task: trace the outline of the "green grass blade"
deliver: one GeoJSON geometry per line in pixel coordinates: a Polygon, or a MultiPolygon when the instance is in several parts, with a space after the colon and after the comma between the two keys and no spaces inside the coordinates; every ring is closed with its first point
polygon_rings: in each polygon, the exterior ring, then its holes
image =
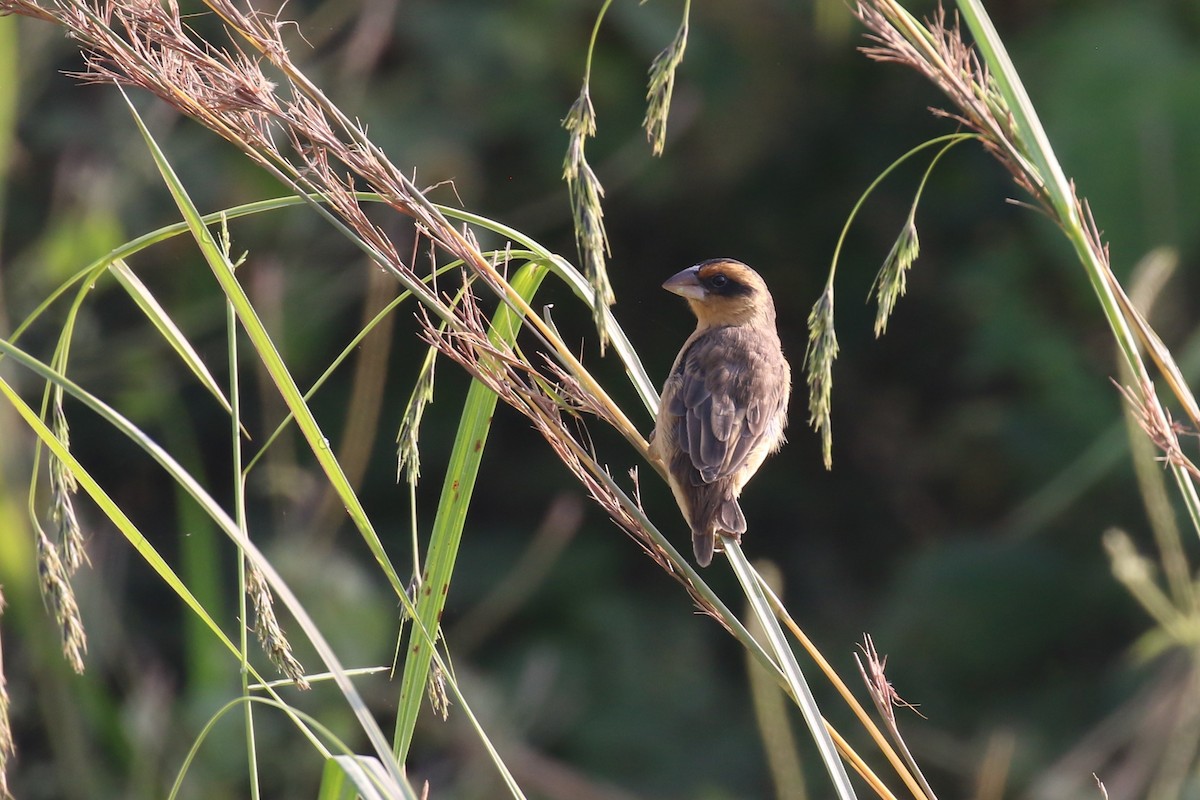
{"type": "MultiPolygon", "coordinates": [[[[122,533],[143,559],[204,623],[227,649],[240,658],[238,647],[234,644],[148,540],[42,420],[39,414],[27,404],[4,379],[0,377],[0,391],[43,444],[72,472],[79,484],[102,512],[122,533]]],[[[0,351],[32,368],[48,380],[60,384],[68,383],[62,376],[43,364],[34,361],[1,339],[0,351]]],[[[98,402],[71,383],[72,394],[98,402]]],[[[144,434],[134,428],[137,436],[144,439],[144,434]]]]}
{"type": "MultiPolygon", "coordinates": [[[[129,104],[130,111],[164,180],[197,243],[261,360],[291,412],[317,460],[395,591],[402,594],[404,589],[358,499],[269,335],[233,272],[233,268],[194,206],[174,171],[134,108],[129,104]]],[[[378,755],[386,760],[391,750],[378,725],[330,646],[287,585],[261,553],[241,532],[234,521],[222,510],[220,514],[223,528],[251,557],[301,626],[326,664],[378,755]]],[[[388,761],[396,779],[400,781],[400,773],[388,761]]],[[[208,497],[198,485],[194,489],[208,497]]]]}
{"type": "MultiPolygon", "coordinates": [[[[253,542],[244,536],[234,520],[174,458],[121,414],[73,382],[5,340],[0,339],[0,353],[56,385],[88,407],[153,458],[205,512],[262,572],[273,590],[313,645],[381,758],[388,759],[389,749],[377,724],[340,661],[308,613],[287,584],[253,542]]],[[[64,463],[78,466],[69,453],[40,419],[8,385],[0,379],[0,393],[7,395],[21,415],[55,455],[64,458],[64,463]]],[[[99,504],[107,497],[100,487],[83,472],[78,475],[80,483],[99,504]]],[[[240,664],[241,655],[237,647],[221,634],[222,643],[232,651],[240,664]]],[[[108,504],[120,514],[112,521],[120,526],[125,515],[109,500],[108,504]]],[[[260,684],[267,685],[259,673],[253,672],[260,684]]],[[[401,779],[398,770],[394,777],[401,779]]]]}
{"type": "MultiPolygon", "coordinates": [[[[122,244],[78,271],[59,286],[30,312],[14,330],[9,340],[15,344],[24,332],[51,306],[74,285],[80,282],[89,283],[97,278],[116,260],[130,257],[155,244],[188,232],[187,222],[181,222],[159,228],[137,237],[122,244]]],[[[294,206],[307,205],[307,200],[297,197],[282,197],[248,203],[206,215],[200,219],[206,225],[294,206]]]]}
{"type": "Polygon", "coordinates": [[[145,285],[128,266],[124,260],[118,258],[109,266],[109,270],[138,306],[165,341],[170,345],[192,373],[217,400],[227,413],[231,412],[231,407],[220,386],[184,334],[145,285]]]}
{"type": "MultiPolygon", "coordinates": [[[[469,505],[498,397],[480,382],[473,380],[468,393],[440,498],[416,605],[418,623],[430,632],[436,630],[442,612],[459,547],[469,505]]],[[[394,743],[394,753],[399,763],[405,763],[428,679],[432,654],[429,644],[415,630],[409,637],[402,680],[394,743]]],[[[513,343],[522,321],[509,306],[501,304],[496,313],[489,335],[491,341],[513,343]]],[[[516,273],[510,284],[526,299],[531,298],[548,272],[542,263],[529,263],[516,273]]]]}
{"type": "MultiPolygon", "coordinates": [[[[349,484],[309,408],[244,291],[234,276],[232,266],[206,226],[161,150],[131,105],[131,112],[162,175],[195,239],[253,345],[327,477],[406,608],[410,607],[406,593],[355,493],[349,484]]],[[[394,781],[403,784],[403,778],[375,721],[335,654],[290,589],[260,552],[225,513],[221,511],[221,526],[257,565],[273,589],[295,617],[327,666],[379,757],[385,762],[394,781]]],[[[429,633],[437,625],[427,625],[418,613],[412,635],[430,654],[433,641],[429,633]]],[[[515,796],[522,796],[482,730],[477,730],[515,796]]],[[[509,320],[507,327],[514,337],[521,323],[503,305],[501,318],[509,320]]],[[[534,271],[544,275],[544,269],[534,271]]]]}
{"type": "Polygon", "coordinates": [[[232,265],[204,222],[174,171],[134,108],[129,104],[130,111],[172,196],[185,219],[193,236],[262,362],[285,403],[296,419],[297,425],[330,483],[366,542],[369,549],[397,594],[404,593],[404,588],[360,502],[345,476],[328,442],[270,336],[241,285],[235,277],[232,265]]]}
{"type": "Polygon", "coordinates": [[[1080,221],[1073,199],[1074,193],[1050,145],[1049,140],[1016,69],[1009,56],[982,3],[977,0],[959,0],[958,6],[989,68],[989,72],[1006,103],[1017,129],[1021,132],[1026,156],[1030,159],[1045,187],[1061,220],[1077,227],[1080,221]]]}

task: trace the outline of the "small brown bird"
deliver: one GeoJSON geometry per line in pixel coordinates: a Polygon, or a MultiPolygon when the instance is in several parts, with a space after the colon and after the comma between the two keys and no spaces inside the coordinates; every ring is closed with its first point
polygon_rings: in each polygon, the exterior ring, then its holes
{"type": "Polygon", "coordinates": [[[754,270],[737,260],[711,259],[678,273],[662,284],[665,289],[686,298],[699,323],[679,353],[663,388],[656,427],[651,439],[651,453],[666,465],[673,494],[691,528],[695,557],[700,566],[709,566],[720,532],[739,541],[747,523],[737,501],[742,489],[767,457],[783,444],[791,382],[790,367],[782,352],[773,300],[763,280],[754,270]]]}

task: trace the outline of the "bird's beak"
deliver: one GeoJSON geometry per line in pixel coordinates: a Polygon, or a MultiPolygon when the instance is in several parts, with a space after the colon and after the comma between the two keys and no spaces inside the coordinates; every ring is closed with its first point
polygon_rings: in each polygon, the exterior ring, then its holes
{"type": "Polygon", "coordinates": [[[691,267],[674,275],[663,284],[663,288],[673,293],[691,300],[703,300],[706,296],[706,290],[698,279],[698,267],[691,267]]]}

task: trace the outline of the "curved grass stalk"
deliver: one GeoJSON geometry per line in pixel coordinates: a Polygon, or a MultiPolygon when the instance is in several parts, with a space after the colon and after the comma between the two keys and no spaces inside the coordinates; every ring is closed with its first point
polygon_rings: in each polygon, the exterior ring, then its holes
{"type": "Polygon", "coordinates": [[[761,578],[745,558],[738,543],[730,537],[722,537],[725,553],[750,603],[756,618],[765,634],[775,658],[813,736],[825,767],[840,798],[848,799],[856,797],[847,773],[815,700],[790,647],[785,639],[778,620],[768,604],[762,586],[761,578]]]}
{"type": "Polygon", "coordinates": [[[760,578],[760,585],[773,613],[784,624],[813,660],[854,714],[914,797],[923,799],[929,797],[919,781],[864,708],[810,639],[797,624],[770,585],[760,578]]]}
{"type": "MultiPolygon", "coordinates": [[[[216,726],[225,716],[243,705],[249,708],[255,705],[261,705],[280,710],[305,730],[309,730],[327,762],[336,758],[332,751],[338,751],[345,757],[357,758],[347,744],[317,718],[276,698],[242,697],[229,701],[211,715],[193,741],[177,773],[168,798],[172,800],[180,795],[188,771],[198,755],[201,748],[216,726]],[[328,742],[332,747],[326,748],[323,742],[328,742]]],[[[363,783],[356,785],[360,791],[370,788],[383,793],[384,798],[403,798],[407,800],[417,800],[418,795],[407,779],[396,782],[392,776],[375,772],[363,783]]],[[[359,670],[349,670],[347,674],[359,673],[359,670]]]]}
{"type": "MultiPolygon", "coordinates": [[[[188,222],[178,222],[151,231],[126,242],[81,269],[58,286],[27,315],[8,338],[11,343],[17,343],[26,330],[35,322],[64,294],[81,281],[88,285],[95,280],[116,262],[126,260],[152,245],[189,232],[188,222]]],[[[303,197],[287,196],[246,203],[202,216],[201,221],[206,226],[246,216],[307,204],[303,197]]]]}
{"type": "Polygon", "coordinates": [[[843,226],[836,243],[826,281],[826,288],[832,289],[837,268],[840,262],[840,255],[850,228],[867,200],[884,180],[907,161],[925,150],[938,145],[952,146],[963,141],[982,138],[977,133],[955,133],[939,136],[918,144],[897,158],[882,171],[876,177],[861,194],[852,207],[843,226]]]}
{"type": "Polygon", "coordinates": [[[821,295],[813,306],[807,320],[809,338],[804,357],[804,365],[809,395],[809,426],[821,436],[823,458],[826,469],[832,469],[832,426],[831,415],[832,367],[838,351],[834,320],[834,281],[842,249],[852,224],[868,198],[887,176],[912,157],[933,146],[944,145],[934,163],[951,147],[963,141],[982,138],[976,133],[955,133],[934,138],[918,145],[902,155],[881,172],[861,194],[849,213],[835,245],[825,285],[821,295]]]}
{"type": "MultiPolygon", "coordinates": [[[[428,548],[424,572],[419,583],[414,627],[406,650],[392,753],[400,764],[405,763],[428,679],[431,659],[436,642],[425,644],[420,635],[420,631],[437,631],[465,525],[467,513],[498,398],[496,394],[479,381],[473,381],[469,389],[448,465],[428,548]]],[[[512,345],[521,326],[521,319],[506,305],[496,311],[489,336],[493,342],[512,345]]],[[[542,264],[533,262],[521,268],[510,283],[521,297],[533,297],[548,271],[542,264]]]]}

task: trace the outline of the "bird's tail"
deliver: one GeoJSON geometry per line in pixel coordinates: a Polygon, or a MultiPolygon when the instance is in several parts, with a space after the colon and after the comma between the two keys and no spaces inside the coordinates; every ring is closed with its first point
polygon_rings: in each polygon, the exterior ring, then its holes
{"type": "Polygon", "coordinates": [[[721,533],[730,536],[739,542],[747,527],[746,521],[737,499],[732,497],[725,497],[714,510],[713,514],[692,529],[694,555],[699,566],[706,567],[711,564],[714,551],[720,550],[717,546],[717,534],[721,533]]]}

